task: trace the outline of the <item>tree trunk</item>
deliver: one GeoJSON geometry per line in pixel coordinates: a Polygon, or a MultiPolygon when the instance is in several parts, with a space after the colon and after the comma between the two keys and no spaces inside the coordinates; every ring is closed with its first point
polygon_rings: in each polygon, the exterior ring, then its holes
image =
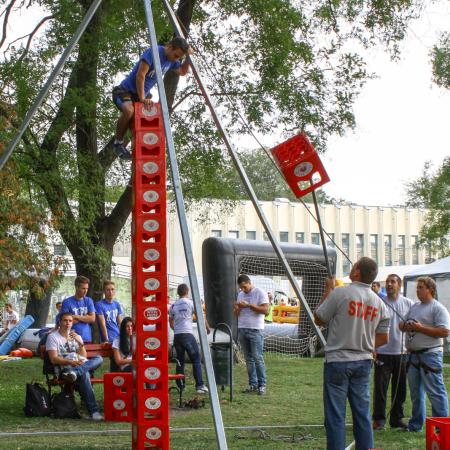
{"type": "Polygon", "coordinates": [[[44,298],[40,299],[36,298],[36,297],[32,291],[29,291],[29,298],[26,306],[25,315],[31,315],[35,320],[32,328],[42,328],[46,327],[47,320],[50,306],[51,302],[52,290],[48,290],[45,294],[44,298]]]}
{"type": "MultiPolygon", "coordinates": [[[[86,259],[79,256],[73,256],[76,268],[76,274],[85,276],[90,280],[88,294],[94,301],[94,304],[103,297],[103,282],[111,278],[112,249],[107,249],[102,246],[102,250],[107,252],[110,256],[106,259],[97,259],[96,263],[93,263],[94,256],[88,262],[86,259]]],[[[97,322],[91,325],[93,342],[96,343],[100,342],[100,336],[97,322]]]]}

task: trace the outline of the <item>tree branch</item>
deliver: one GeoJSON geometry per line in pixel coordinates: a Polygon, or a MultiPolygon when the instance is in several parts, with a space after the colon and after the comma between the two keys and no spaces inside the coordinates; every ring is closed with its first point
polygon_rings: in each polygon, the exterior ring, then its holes
{"type": "Polygon", "coordinates": [[[125,189],[109,216],[105,217],[104,226],[108,231],[106,235],[109,241],[113,243],[115,242],[120,232],[125,224],[127,219],[131,212],[132,198],[132,190],[129,184],[125,189]]]}
{"type": "MultiPolygon", "coordinates": [[[[225,91],[223,92],[216,92],[209,94],[212,96],[220,97],[221,96],[242,96],[257,95],[261,95],[261,93],[256,91],[231,91],[229,92],[225,91]]],[[[173,111],[185,100],[189,97],[192,96],[200,96],[204,95],[202,93],[197,91],[191,90],[181,97],[181,99],[172,107],[171,111],[173,111]]]]}
{"type": "Polygon", "coordinates": [[[7,33],[7,28],[9,16],[14,5],[16,0],[11,0],[11,1],[4,11],[5,15],[3,26],[2,38],[0,42],[0,49],[4,43],[6,39],[7,33]]]}
{"type": "Polygon", "coordinates": [[[60,107],[53,121],[50,125],[40,147],[40,157],[36,162],[36,173],[41,175],[37,181],[44,192],[48,203],[54,217],[65,217],[61,223],[59,230],[68,246],[76,240],[75,233],[69,233],[69,224],[74,222],[75,220],[66,195],[57,165],[56,151],[63,135],[71,125],[75,107],[70,97],[71,91],[75,86],[77,77],[78,66],[76,64],[70,76],[65,95],[61,102],[60,107]]]}
{"type": "MultiPolygon", "coordinates": [[[[116,159],[117,157],[113,150],[114,136],[112,136],[109,140],[104,146],[98,153],[99,164],[100,164],[105,172],[108,170],[111,165],[116,159]]],[[[128,139],[124,139],[124,145],[127,146],[130,141],[128,139]]]]}
{"type": "Polygon", "coordinates": [[[32,32],[19,38],[18,38],[10,43],[5,51],[6,52],[14,42],[23,39],[28,36],[28,38],[26,46],[24,51],[18,60],[18,62],[22,61],[27,54],[29,50],[31,43],[32,40],[34,36],[42,25],[47,21],[54,18],[55,17],[54,15],[50,15],[43,18],[36,26],[32,31],[32,32]]]}

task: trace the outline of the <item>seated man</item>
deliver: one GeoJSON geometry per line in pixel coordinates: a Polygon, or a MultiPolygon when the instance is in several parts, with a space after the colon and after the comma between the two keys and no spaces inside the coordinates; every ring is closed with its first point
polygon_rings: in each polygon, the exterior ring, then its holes
{"type": "Polygon", "coordinates": [[[86,357],[86,352],[82,338],[72,330],[73,320],[72,314],[66,312],[61,314],[59,329],[54,331],[49,334],[46,342],[46,348],[50,361],[55,367],[55,372],[64,380],[68,382],[73,382],[77,381],[80,394],[85,403],[92,420],[102,420],[103,416],[100,414],[98,405],[91,384],[89,371],[94,370],[102,364],[103,360],[100,355],[88,360],[86,357]]]}

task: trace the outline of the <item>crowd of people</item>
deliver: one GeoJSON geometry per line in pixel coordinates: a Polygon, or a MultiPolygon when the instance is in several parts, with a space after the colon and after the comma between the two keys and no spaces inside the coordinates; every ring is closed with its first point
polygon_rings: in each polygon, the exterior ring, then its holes
{"type": "MultiPolygon", "coordinates": [[[[351,284],[339,287],[333,278],[327,279],[323,296],[314,314],[316,325],[328,327],[323,376],[323,396],[327,449],[343,449],[345,445],[345,412],[348,399],[353,417],[353,432],[357,449],[374,449],[374,431],[384,430],[388,422],[391,428],[414,432],[422,431],[426,417],[425,396],[430,400],[433,417],[448,417],[448,399],[443,377],[443,344],[450,331],[450,316],[448,310],[436,300],[436,284],[430,276],[417,278],[416,291],[418,302],[401,295],[402,279],[396,274],[388,274],[382,294],[380,283],[374,281],[378,270],[377,264],[371,258],[363,257],[354,264],[349,276],[351,284]],[[412,405],[411,414],[405,414],[404,407],[409,386],[412,405]],[[373,407],[371,412],[370,377],[374,366],[373,407]],[[389,387],[391,388],[391,407],[386,411],[389,387]]],[[[133,333],[132,317],[123,317],[123,308],[115,297],[115,284],[111,281],[104,281],[104,298],[95,303],[87,295],[90,280],[80,275],[75,280],[75,294],[56,304],[58,311],[55,328],[48,334],[46,345],[49,359],[63,380],[78,383],[80,393],[93,420],[102,419],[90,381],[90,374],[102,364],[102,357],[86,358],[85,344],[92,342],[91,324],[97,323],[101,340],[112,344],[113,356],[111,371],[132,371],[131,337],[133,333]]],[[[242,393],[264,395],[268,386],[264,356],[264,324],[271,321],[271,311],[274,304],[273,295],[253,285],[249,276],[242,274],[236,279],[239,290],[234,307],[238,330],[238,341],[244,356],[249,383],[242,393]]],[[[186,352],[192,362],[196,392],[201,394],[209,393],[203,380],[200,351],[193,332],[194,307],[187,284],[180,284],[177,289],[178,299],[169,306],[169,323],[174,332],[174,347],[177,359],[177,373],[184,374],[186,352]]],[[[11,304],[6,304],[3,317],[4,329],[11,329],[19,319],[11,304]]],[[[179,380],[180,388],[184,388],[184,381],[179,380]]],[[[205,318],[207,333],[211,330],[205,318]]]]}
{"type": "MultiPolygon", "coordinates": [[[[123,317],[123,309],[120,303],[115,297],[115,284],[109,280],[103,283],[104,298],[96,302],[87,296],[90,280],[81,275],[75,278],[75,294],[56,305],[58,312],[55,321],[55,326],[46,337],[46,350],[50,362],[54,365],[57,375],[67,383],[77,383],[80,394],[92,420],[103,420],[90,380],[93,373],[104,361],[100,355],[87,359],[85,345],[92,342],[92,333],[91,324],[98,323],[101,342],[111,343],[112,355],[110,370],[116,372],[132,372],[132,347],[133,321],[131,317],[123,317]]],[[[177,373],[184,375],[185,353],[187,353],[193,365],[193,371],[197,394],[207,394],[208,390],[203,381],[200,351],[193,333],[194,306],[189,296],[189,287],[185,284],[180,284],[177,290],[179,299],[169,307],[169,322],[174,332],[174,346],[177,358],[177,373]]],[[[178,380],[179,388],[184,388],[184,380],[178,380]]],[[[210,330],[208,324],[205,320],[208,334],[210,330]]]]}
{"type": "Polygon", "coordinates": [[[97,356],[87,359],[85,344],[92,342],[92,333],[91,324],[98,323],[101,342],[112,343],[113,355],[110,368],[116,371],[131,371],[130,361],[131,357],[130,340],[132,333],[132,319],[128,317],[123,318],[123,308],[115,297],[115,283],[109,280],[105,281],[103,285],[104,297],[96,303],[87,295],[89,288],[89,279],[83,276],[77,276],[74,283],[75,291],[74,295],[55,305],[58,311],[55,320],[55,326],[47,335],[45,341],[46,350],[50,362],[54,365],[56,374],[64,381],[70,383],[77,383],[78,389],[90,416],[94,420],[102,420],[103,417],[100,412],[91,383],[91,376],[96,369],[102,365],[103,361],[102,356],[97,356]]]}
{"type": "Polygon", "coordinates": [[[356,450],[374,449],[373,430],[384,430],[389,415],[389,427],[411,432],[422,432],[426,416],[425,394],[431,403],[433,417],[448,417],[448,399],[442,373],[443,363],[443,339],[450,333],[450,317],[446,308],[436,300],[436,284],[430,276],[417,278],[416,294],[419,301],[415,302],[400,295],[401,279],[397,274],[389,274],[386,280],[386,296],[381,296],[379,284],[373,284],[378,268],[374,260],[364,257],[354,264],[350,273],[351,285],[335,288],[334,279],[328,279],[323,297],[315,313],[316,324],[328,327],[327,342],[325,349],[324,378],[324,411],[328,450],[345,448],[345,412],[348,399],[353,417],[353,430],[356,450]],[[405,422],[404,405],[407,393],[407,385],[409,385],[412,407],[409,422],[405,422]],[[370,380],[372,361],[375,367],[372,418],[370,410],[370,380]],[[391,384],[391,410],[386,414],[386,400],[389,384],[391,384]]]}

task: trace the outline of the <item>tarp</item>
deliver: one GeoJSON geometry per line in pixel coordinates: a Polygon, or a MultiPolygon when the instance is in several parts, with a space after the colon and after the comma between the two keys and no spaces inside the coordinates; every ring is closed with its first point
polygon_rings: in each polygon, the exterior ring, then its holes
{"type": "Polygon", "coordinates": [[[437,277],[446,276],[450,277],[450,256],[443,258],[438,260],[434,262],[417,268],[409,272],[404,275],[405,278],[415,278],[421,276],[428,276],[437,277]]]}
{"type": "Polygon", "coordinates": [[[404,295],[414,300],[417,300],[416,291],[416,279],[421,276],[431,276],[436,282],[436,298],[450,310],[450,255],[449,257],[443,258],[432,263],[419,267],[416,269],[405,274],[404,279],[404,295]]]}

